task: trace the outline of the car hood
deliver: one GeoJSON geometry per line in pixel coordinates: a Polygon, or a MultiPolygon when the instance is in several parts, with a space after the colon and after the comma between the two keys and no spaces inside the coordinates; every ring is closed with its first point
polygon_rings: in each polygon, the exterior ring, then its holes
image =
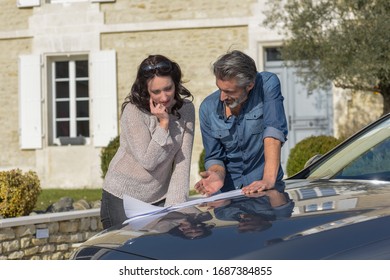
{"type": "Polygon", "coordinates": [[[271,195],[248,198],[243,196],[198,205],[149,219],[142,227],[135,228],[128,224],[104,231],[83,244],[75,254],[75,258],[122,259],[362,259],[386,259],[390,258],[390,183],[386,182],[327,180],[308,181],[304,180],[285,180],[285,191],[278,194],[276,202],[271,195]],[[202,235],[183,236],[178,227],[189,224],[197,219],[196,229],[205,231],[202,235]]]}

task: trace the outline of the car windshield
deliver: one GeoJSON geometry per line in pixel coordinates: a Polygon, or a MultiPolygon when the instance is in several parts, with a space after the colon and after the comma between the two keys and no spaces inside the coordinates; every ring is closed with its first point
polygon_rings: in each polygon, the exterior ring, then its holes
{"type": "Polygon", "coordinates": [[[345,179],[368,180],[390,181],[390,118],[387,118],[386,120],[373,127],[358,137],[350,141],[335,153],[311,170],[307,178],[310,179],[345,179]]]}

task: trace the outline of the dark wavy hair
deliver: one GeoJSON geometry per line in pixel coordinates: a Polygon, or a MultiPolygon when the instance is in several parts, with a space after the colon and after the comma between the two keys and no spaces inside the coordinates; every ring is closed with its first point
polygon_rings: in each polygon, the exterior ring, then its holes
{"type": "Polygon", "coordinates": [[[190,223],[192,228],[196,228],[202,231],[202,232],[199,236],[193,237],[188,236],[181,230],[180,229],[180,225],[175,226],[175,227],[168,231],[168,233],[174,236],[180,237],[180,238],[192,240],[193,239],[199,239],[204,238],[211,235],[212,234],[212,230],[215,226],[215,224],[213,223],[207,223],[205,222],[212,219],[211,213],[207,212],[203,212],[205,213],[195,214],[188,214],[186,219],[188,223],[190,223]]]}
{"type": "Polygon", "coordinates": [[[170,76],[174,82],[175,88],[175,95],[174,97],[176,101],[175,105],[171,109],[172,114],[180,118],[180,115],[178,111],[183,105],[184,99],[189,98],[193,101],[193,96],[187,88],[182,85],[182,74],[180,66],[175,62],[162,55],[150,55],[142,61],[138,68],[137,75],[130,92],[126,97],[121,107],[122,114],[125,107],[129,102],[135,105],[141,110],[150,114],[150,96],[147,87],[147,82],[155,76],[170,76]],[[157,66],[164,65],[161,69],[157,66]]]}

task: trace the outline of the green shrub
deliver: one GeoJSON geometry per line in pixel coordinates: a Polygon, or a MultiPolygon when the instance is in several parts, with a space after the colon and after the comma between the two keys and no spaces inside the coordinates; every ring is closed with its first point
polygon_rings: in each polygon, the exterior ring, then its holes
{"type": "Polygon", "coordinates": [[[321,135],[319,136],[313,136],[306,138],[299,142],[291,149],[287,163],[287,172],[288,176],[291,176],[303,169],[305,164],[308,160],[314,156],[319,154],[323,155],[343,141],[332,136],[321,135]]]}
{"type": "Polygon", "coordinates": [[[29,171],[23,174],[19,168],[7,171],[0,171],[0,215],[6,218],[13,217],[24,216],[29,215],[34,208],[41,190],[39,178],[35,172],[29,171]]]}
{"type": "Polygon", "coordinates": [[[120,141],[119,140],[119,136],[117,136],[110,141],[107,147],[103,148],[100,155],[101,163],[102,178],[104,179],[105,176],[107,172],[109,165],[117,150],[118,150],[120,141]]]}
{"type": "Polygon", "coordinates": [[[199,172],[201,172],[205,171],[204,161],[205,157],[205,150],[203,149],[199,157],[198,168],[199,166],[199,172]]]}

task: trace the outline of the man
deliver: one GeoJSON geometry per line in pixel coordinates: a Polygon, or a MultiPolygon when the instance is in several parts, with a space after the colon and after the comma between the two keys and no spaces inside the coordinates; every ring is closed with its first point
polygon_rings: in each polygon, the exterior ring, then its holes
{"type": "Polygon", "coordinates": [[[216,78],[216,84],[219,89],[207,97],[201,104],[199,114],[203,143],[205,150],[205,172],[201,172],[201,180],[195,184],[195,188],[198,192],[209,196],[219,191],[225,192],[236,189],[242,188],[244,195],[264,191],[284,184],[276,184],[277,181],[282,180],[284,174],[280,163],[281,147],[287,139],[287,126],[279,80],[275,74],[267,72],[257,72],[256,65],[252,58],[240,51],[234,50],[220,57],[213,65],[213,71],[216,78]]]}

